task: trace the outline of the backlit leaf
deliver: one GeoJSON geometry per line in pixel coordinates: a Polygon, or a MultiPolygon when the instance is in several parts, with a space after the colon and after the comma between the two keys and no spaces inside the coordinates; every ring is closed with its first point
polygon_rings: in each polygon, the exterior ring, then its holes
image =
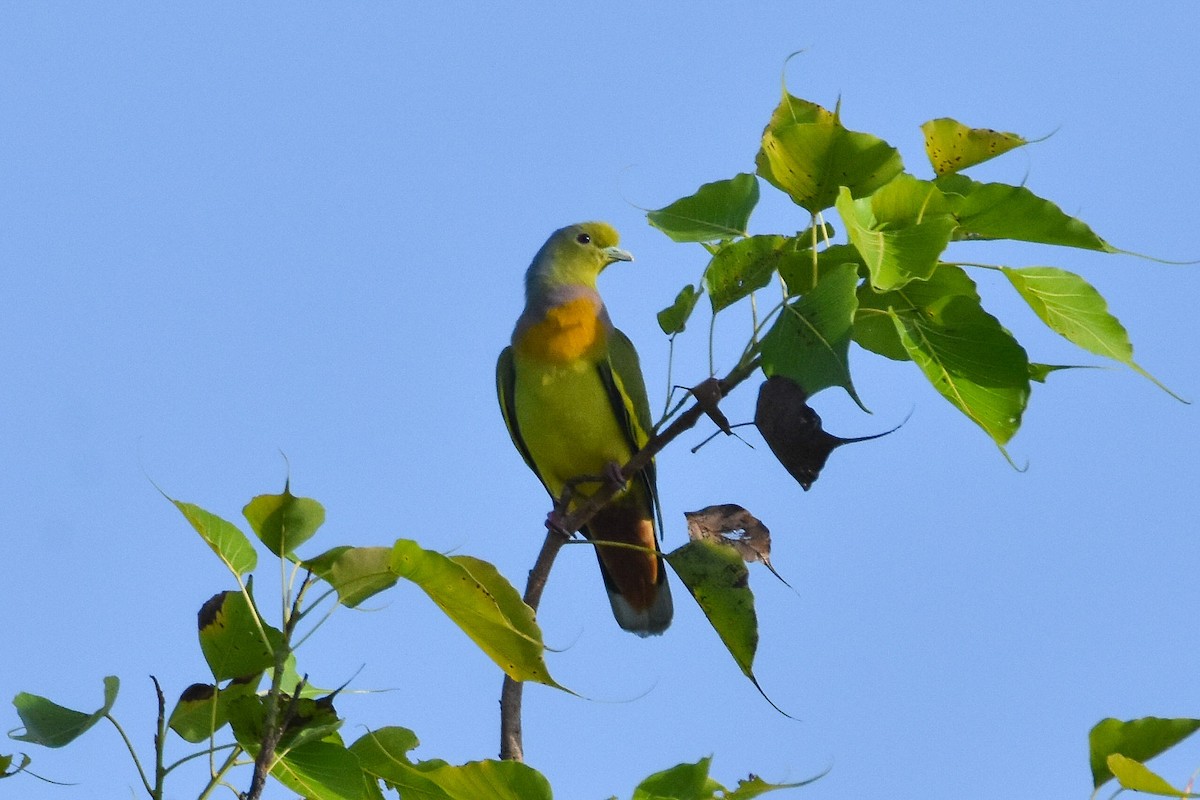
{"type": "Polygon", "coordinates": [[[958,223],[955,239],[1008,239],[1113,253],[1117,251],[1083,222],[1064,213],[1057,205],[1036,195],[1025,187],[999,183],[978,183],[965,176],[954,174],[941,177],[934,182],[947,198],[951,212],[958,223]]]}
{"type": "Polygon", "coordinates": [[[521,602],[516,590],[491,567],[479,569],[480,562],[462,557],[452,558],[422,548],[411,540],[397,539],[392,549],[391,567],[395,574],[416,584],[508,675],[517,681],[534,681],[562,689],[549,675],[544,660],[544,645],[530,609],[521,602]]]}
{"type": "Polygon", "coordinates": [[[1193,797],[1197,796],[1175,788],[1167,781],[1140,762],[1126,757],[1120,754],[1115,753],[1109,755],[1106,760],[1109,769],[1123,788],[1155,795],[1177,797],[1193,797]]]}
{"type": "Polygon", "coordinates": [[[940,393],[987,433],[999,445],[1007,444],[1018,428],[1030,392],[1028,359],[1023,348],[997,321],[972,299],[959,295],[949,299],[935,319],[911,312],[890,311],[902,344],[911,358],[940,393]]]}
{"type": "Polygon", "coordinates": [[[716,797],[716,792],[724,792],[724,787],[708,776],[712,757],[705,757],[694,763],[682,763],[649,776],[636,786],[632,800],[708,800],[716,797]]]}
{"type": "Polygon", "coordinates": [[[842,124],[837,114],[785,93],[763,134],[761,147],[756,159],[757,172],[763,178],[789,195],[795,203],[815,214],[833,205],[840,187],[845,187],[854,198],[868,195],[901,173],[903,166],[899,153],[886,142],[872,135],[848,130],[842,124]]]}
{"type": "Polygon", "coordinates": [[[1089,734],[1089,754],[1094,787],[1099,787],[1114,776],[1108,764],[1108,757],[1113,754],[1119,754],[1136,761],[1145,762],[1187,738],[1200,727],[1200,719],[1147,717],[1128,721],[1106,718],[1093,727],[1089,734]]]}
{"type": "Polygon", "coordinates": [[[852,382],[849,368],[848,355],[857,303],[856,288],[858,281],[857,268],[852,264],[842,264],[830,270],[812,290],[784,308],[761,344],[762,368],[766,375],[785,375],[804,387],[809,396],[831,386],[841,386],[861,406],[852,382]]]}
{"type": "Polygon", "coordinates": [[[759,198],[758,180],[753,174],[743,173],[731,179],[704,184],[692,195],[680,199],[661,209],[648,212],[647,218],[651,225],[659,229],[676,242],[705,242],[729,239],[745,235],[749,217],[759,198]]]}
{"type": "Polygon", "coordinates": [[[233,524],[193,504],[171,499],[171,502],[175,505],[204,540],[233,573],[240,576],[252,571],[256,565],[257,555],[249,539],[233,524]]]}
{"type": "Polygon", "coordinates": [[[1080,276],[1062,269],[1050,267],[1004,268],[1003,273],[1042,321],[1053,330],[1083,349],[1125,364],[1170,393],[1168,389],[1133,360],[1133,349],[1126,330],[1116,317],[1109,312],[1106,301],[1100,293],[1080,276]]]}
{"type": "Polygon", "coordinates": [[[315,499],[293,496],[286,485],[282,494],[257,496],[244,507],[243,513],[258,538],[276,555],[291,556],[298,547],[314,535],[325,519],[325,510],[315,499]]]}
{"type": "Polygon", "coordinates": [[[975,284],[961,267],[940,263],[927,280],[910,282],[900,289],[878,292],[867,281],[860,285],[857,292],[858,304],[854,325],[854,340],[865,349],[894,360],[906,361],[911,359],[900,339],[889,311],[912,312],[928,318],[937,318],[950,299],[956,296],[966,297],[976,303],[980,300],[975,284]]]}
{"type": "Polygon", "coordinates": [[[971,128],[951,118],[940,118],[925,122],[921,127],[924,134],[926,152],[937,176],[957,172],[988,160],[1025,144],[1027,140],[1015,134],[980,128],[971,128]]]}
{"type": "Polygon", "coordinates": [[[339,546],[303,563],[317,575],[328,583],[337,591],[339,602],[348,607],[355,607],[367,599],[393,586],[398,579],[391,566],[391,547],[359,547],[339,546]]]}
{"type": "Polygon", "coordinates": [[[369,798],[367,781],[357,758],[342,745],[326,741],[312,741],[284,752],[273,765],[270,774],[284,786],[302,797],[317,800],[365,800],[369,798]]]}
{"type": "Polygon", "coordinates": [[[546,779],[534,769],[520,762],[487,760],[470,762],[457,766],[436,760],[412,762],[406,754],[419,745],[416,736],[409,730],[397,727],[387,727],[367,733],[348,748],[358,759],[362,769],[396,789],[405,800],[474,800],[481,798],[500,800],[549,800],[552,792],[546,779]]]}
{"type": "Polygon", "coordinates": [[[872,284],[878,290],[898,288],[913,280],[930,278],[958,223],[946,210],[944,195],[932,184],[907,176],[902,176],[874,195],[854,200],[848,190],[842,189],[836,204],[851,243],[856,247],[869,271],[872,284]]]}

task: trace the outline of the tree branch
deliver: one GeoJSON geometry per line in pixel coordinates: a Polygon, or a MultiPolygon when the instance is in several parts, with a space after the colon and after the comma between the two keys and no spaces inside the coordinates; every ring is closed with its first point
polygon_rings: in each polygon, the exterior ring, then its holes
{"type": "MultiPolygon", "coordinates": [[[[706,385],[709,398],[713,393],[711,382],[715,383],[715,399],[695,402],[662,431],[651,438],[619,471],[626,483],[648,465],[669,443],[694,426],[704,414],[758,368],[761,361],[756,357],[740,363],[723,379],[710,378],[693,390],[693,396],[700,396],[699,388],[706,385]]],[[[536,613],[555,558],[569,536],[584,527],[598,511],[620,491],[621,487],[610,483],[602,483],[597,491],[575,509],[564,516],[559,527],[549,529],[536,561],[529,573],[523,600],[536,613]]],[[[500,759],[523,761],[523,743],[521,723],[523,684],[505,675],[500,701],[501,719],[500,759]]]]}

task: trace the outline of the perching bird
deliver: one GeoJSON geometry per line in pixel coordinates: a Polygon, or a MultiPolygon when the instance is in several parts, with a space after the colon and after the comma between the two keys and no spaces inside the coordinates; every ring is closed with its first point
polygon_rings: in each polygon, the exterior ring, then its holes
{"type": "MultiPolygon", "coordinates": [[[[567,483],[577,478],[609,476],[648,440],[651,426],[648,400],[637,354],[630,340],[613,326],[596,287],[598,274],[612,262],[633,260],[631,255],[617,247],[619,236],[613,227],[600,221],[567,226],[553,233],[534,258],[526,274],[526,304],[513,333],[511,346],[504,349],[497,364],[497,387],[502,414],[514,444],[555,501],[561,498],[567,483]]],[[[625,547],[595,547],[613,612],[620,626],[642,636],[660,633],[670,625],[673,609],[662,557],[625,547]]],[[[593,517],[581,533],[595,542],[623,542],[658,551],[655,520],[658,502],[653,462],[593,517]]],[[[578,483],[571,508],[598,489],[598,481],[578,483]]]]}

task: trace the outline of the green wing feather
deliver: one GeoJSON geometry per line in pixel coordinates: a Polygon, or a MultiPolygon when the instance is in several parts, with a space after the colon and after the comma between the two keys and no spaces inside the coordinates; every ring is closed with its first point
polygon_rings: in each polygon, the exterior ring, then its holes
{"type": "Polygon", "coordinates": [[[546,485],[521,435],[516,421],[514,397],[515,393],[515,369],[512,346],[504,347],[498,359],[496,379],[499,404],[506,427],[515,446],[529,467],[544,485],[546,485]]]}
{"type": "MultiPolygon", "coordinates": [[[[653,426],[647,393],[638,355],[634,346],[625,334],[615,328],[609,341],[609,359],[599,365],[601,379],[609,395],[611,405],[626,434],[630,449],[634,452],[643,447],[650,438],[653,426]]],[[[660,538],[664,529],[656,484],[656,467],[652,460],[635,479],[642,482],[656,517],[660,538]]]]}

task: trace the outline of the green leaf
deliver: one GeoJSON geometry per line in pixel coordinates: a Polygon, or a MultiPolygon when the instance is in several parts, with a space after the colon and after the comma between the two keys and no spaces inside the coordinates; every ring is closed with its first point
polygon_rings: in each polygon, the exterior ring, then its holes
{"type": "Polygon", "coordinates": [[[356,756],[363,771],[383,781],[390,787],[397,790],[404,800],[447,800],[451,796],[432,779],[422,774],[411,762],[406,754],[418,746],[418,739],[411,730],[395,726],[390,726],[369,732],[350,745],[349,751],[356,756]]]}
{"type": "Polygon", "coordinates": [[[309,800],[364,800],[379,795],[369,793],[368,780],[365,776],[357,758],[342,745],[326,741],[312,741],[286,751],[274,764],[270,774],[288,789],[309,800]]]}
{"type": "Polygon", "coordinates": [[[261,673],[275,664],[274,650],[285,646],[282,632],[262,622],[241,591],[227,591],[216,594],[203,605],[198,615],[199,644],[212,673],[218,681],[261,673]]]}
{"type": "Polygon", "coordinates": [[[894,360],[907,361],[911,358],[901,341],[889,311],[910,312],[924,317],[936,318],[952,297],[963,296],[978,304],[980,298],[975,284],[962,268],[953,265],[939,264],[928,280],[912,282],[899,289],[880,292],[874,290],[868,281],[858,287],[858,306],[854,327],[854,340],[865,349],[894,360]]]}
{"type": "Polygon", "coordinates": [[[1004,274],[1031,308],[1046,325],[1069,341],[1092,353],[1113,359],[1128,366],[1173,396],[1178,397],[1133,360],[1133,349],[1126,330],[1116,317],[1109,313],[1106,301],[1097,290],[1077,274],[1053,267],[1031,267],[1027,268],[1001,268],[1004,274]]]}
{"type": "Polygon", "coordinates": [[[851,244],[836,244],[817,252],[815,271],[813,254],[811,249],[799,251],[794,256],[782,259],[778,267],[778,271],[786,286],[789,297],[802,295],[812,290],[828,273],[845,264],[852,264],[861,275],[867,275],[865,264],[857,249],[851,244]]]}
{"type": "Polygon", "coordinates": [[[901,342],[911,358],[940,393],[988,434],[1001,447],[1009,441],[1018,428],[1030,392],[1028,361],[1025,351],[1007,331],[975,301],[960,295],[949,299],[936,318],[927,318],[912,312],[890,311],[901,342]]]}
{"type": "Polygon", "coordinates": [[[1119,754],[1136,761],[1144,762],[1184,740],[1200,727],[1200,719],[1146,717],[1129,721],[1106,718],[1093,727],[1089,734],[1089,754],[1094,787],[1098,787],[1114,776],[1106,760],[1113,754],[1119,754]]]}
{"type": "Polygon", "coordinates": [[[704,280],[714,314],[767,285],[780,262],[791,250],[791,238],[775,235],[764,235],[751,237],[724,244],[716,252],[706,270],[704,280]]]}
{"type": "Polygon", "coordinates": [[[263,674],[258,673],[244,678],[234,679],[223,690],[211,684],[194,684],[183,691],[168,719],[168,726],[185,741],[197,743],[207,740],[229,722],[228,709],[230,703],[238,697],[253,696],[263,674]]]}
{"type": "Polygon", "coordinates": [[[406,754],[418,745],[417,737],[405,728],[391,727],[367,733],[348,748],[358,757],[363,770],[375,776],[397,790],[405,800],[473,800],[484,797],[499,800],[549,800],[551,792],[548,782],[539,772],[520,762],[487,760],[471,762],[458,766],[435,760],[412,763],[406,754]]]}
{"type": "Polygon", "coordinates": [[[812,778],[799,782],[783,784],[772,784],[765,781],[758,776],[752,775],[746,780],[739,780],[738,786],[733,791],[728,791],[722,796],[722,800],[750,800],[770,792],[804,786],[814,782],[824,776],[824,772],[812,778]]]}
{"type": "Polygon", "coordinates": [[[348,607],[355,607],[367,599],[393,586],[399,580],[391,567],[392,549],[387,547],[360,547],[338,546],[302,564],[337,590],[340,603],[348,607]]]}
{"type": "Polygon", "coordinates": [[[856,247],[868,269],[873,287],[882,290],[898,288],[915,279],[923,280],[930,278],[958,223],[946,210],[946,200],[934,184],[903,175],[873,195],[855,201],[847,189],[842,189],[836,204],[852,244],[856,247]]]}
{"type": "Polygon", "coordinates": [[[757,174],[788,194],[795,203],[815,214],[833,205],[840,187],[845,187],[855,198],[868,195],[901,173],[903,166],[899,153],[886,142],[869,134],[851,131],[842,125],[838,114],[785,93],[763,134],[761,148],[756,158],[757,174]]]}
{"type": "Polygon", "coordinates": [[[958,223],[955,239],[1009,239],[1113,253],[1118,252],[1083,222],[1064,213],[1057,205],[1036,195],[1024,187],[998,183],[979,183],[961,175],[947,175],[933,182],[946,195],[951,211],[958,223]]]}
{"type": "Polygon", "coordinates": [[[10,769],[17,758],[13,755],[6,755],[0,755],[0,779],[11,777],[25,770],[27,766],[31,763],[31,759],[27,754],[22,754],[19,762],[15,768],[10,769]]]}
{"type": "Polygon", "coordinates": [[[209,546],[235,575],[243,575],[253,570],[257,562],[257,555],[249,539],[233,524],[195,505],[171,499],[174,504],[209,546]]]}
{"type": "Polygon", "coordinates": [[[289,486],[285,485],[284,493],[277,495],[260,495],[251,500],[243,509],[243,513],[257,536],[274,555],[292,557],[294,550],[314,535],[325,519],[325,510],[319,502],[310,498],[297,497],[291,494],[289,486]]]}
{"type": "Polygon", "coordinates": [[[23,692],[16,695],[13,704],[24,727],[24,734],[10,733],[10,738],[19,741],[29,742],[52,748],[63,747],[81,735],[109,713],[116,699],[119,688],[119,679],[113,675],[103,678],[104,692],[103,705],[95,712],[88,714],[63,707],[43,697],[23,692]]]}
{"type": "Polygon", "coordinates": [[[694,194],[676,201],[668,206],[647,213],[648,222],[677,242],[705,242],[729,239],[745,235],[749,217],[759,198],[758,180],[753,174],[743,173],[730,179],[704,184],[694,194]]]}
{"type": "Polygon", "coordinates": [[[689,284],[682,288],[676,297],[672,305],[658,312],[657,319],[660,326],[664,333],[670,336],[683,332],[701,294],[700,288],[689,284]]]}
{"type": "Polygon", "coordinates": [[[1029,372],[1031,380],[1040,383],[1046,383],[1049,375],[1057,371],[1077,369],[1085,369],[1086,367],[1075,365],[1054,365],[1031,362],[1029,365],[1029,372]]]}
{"type": "Polygon", "coordinates": [[[533,612],[522,602],[517,591],[488,564],[486,570],[479,566],[482,562],[464,557],[450,558],[422,548],[413,541],[398,538],[392,549],[391,568],[397,575],[415,583],[508,675],[517,681],[533,681],[566,690],[549,676],[544,660],[544,647],[539,628],[533,620],[533,612]]]}
{"type": "Polygon", "coordinates": [[[848,353],[857,305],[856,290],[858,275],[855,264],[842,264],[823,276],[814,289],[786,307],[761,343],[762,367],[766,375],[782,374],[790,378],[805,389],[809,396],[831,386],[842,386],[858,404],[862,406],[853,385],[849,369],[848,353]]]}
{"type": "Polygon", "coordinates": [[[1107,767],[1123,788],[1150,794],[1177,797],[1194,797],[1198,796],[1177,789],[1142,763],[1119,754],[1115,753],[1109,755],[1106,760],[1107,767]]]}
{"type": "Polygon", "coordinates": [[[925,122],[921,127],[925,138],[925,149],[930,162],[938,176],[957,172],[983,162],[1026,144],[1027,140],[1015,134],[980,128],[971,128],[951,118],[940,118],[925,122]]]}
{"type": "Polygon", "coordinates": [[[753,680],[752,667],[758,640],[757,622],[753,596],[748,584],[748,568],[733,548],[706,541],[690,541],[664,557],[695,599],[744,674],[753,680]]]}
{"type": "Polygon", "coordinates": [[[724,792],[725,788],[708,776],[712,757],[706,757],[695,763],[681,763],[676,766],[649,776],[635,788],[632,800],[705,800],[716,797],[716,791],[724,792]]]}

